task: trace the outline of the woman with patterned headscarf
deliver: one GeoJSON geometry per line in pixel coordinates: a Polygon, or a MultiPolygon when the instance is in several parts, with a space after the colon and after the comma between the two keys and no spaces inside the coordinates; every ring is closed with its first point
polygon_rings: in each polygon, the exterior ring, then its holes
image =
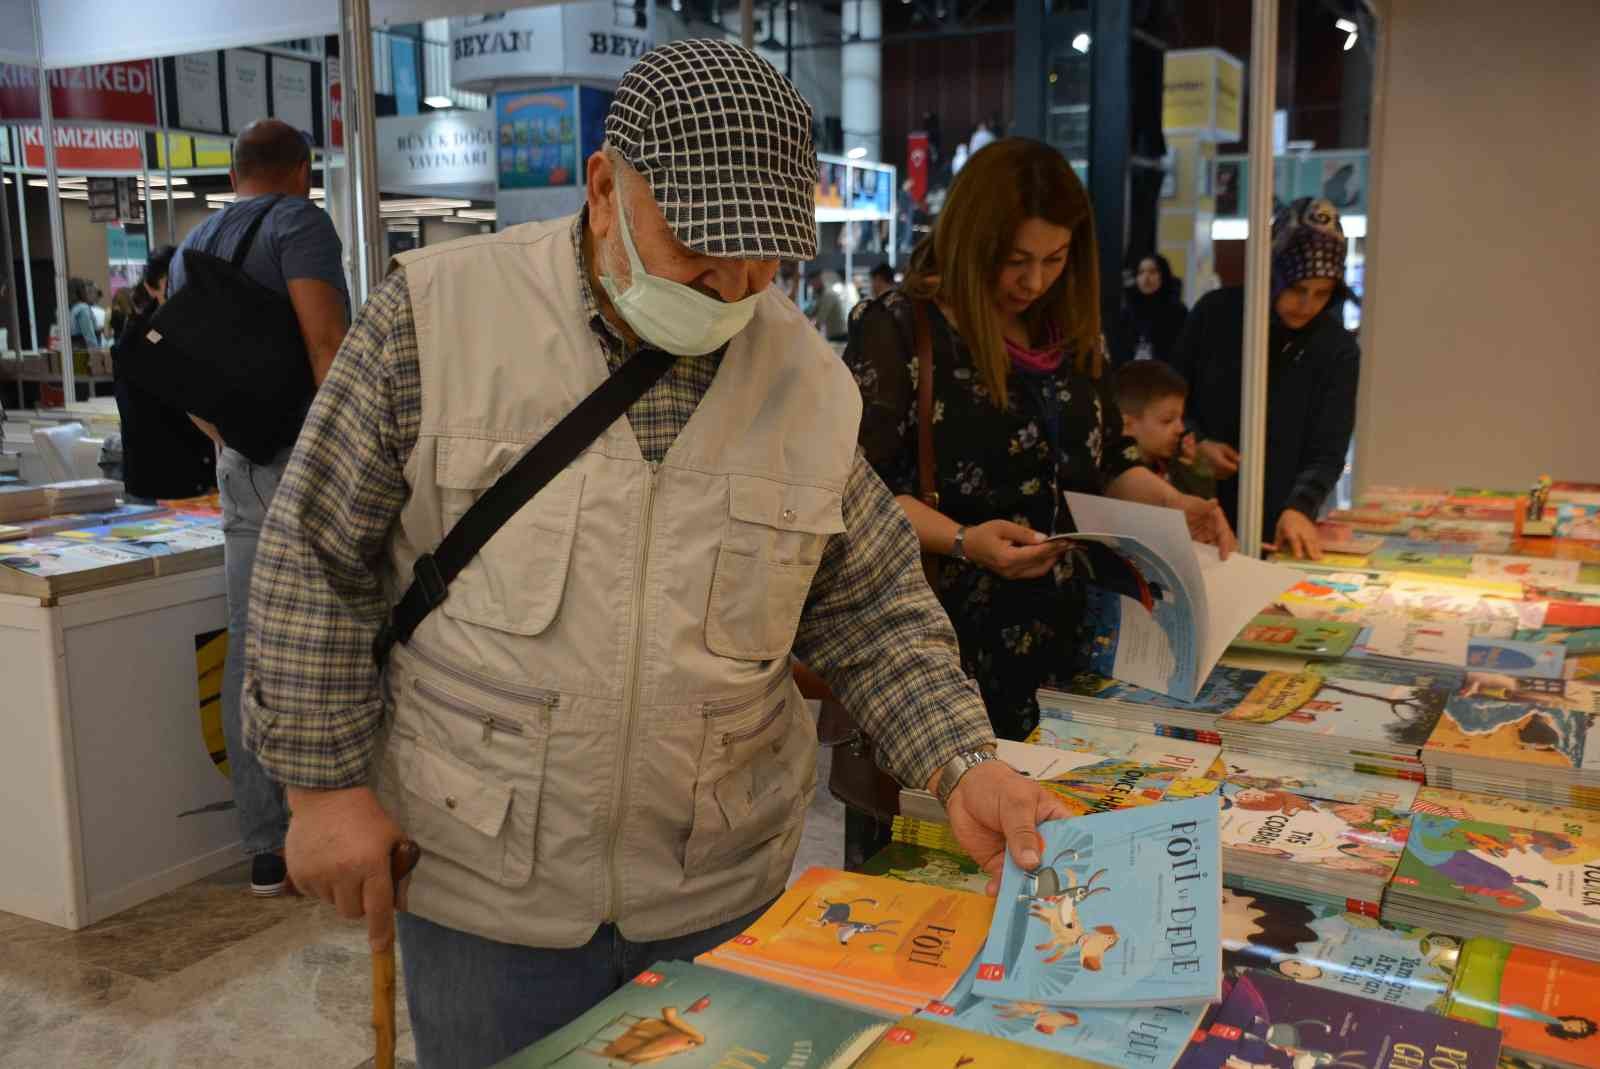
{"type": "MultiPolygon", "coordinates": [[[[1343,281],[1347,245],[1336,207],[1323,198],[1301,198],[1278,212],[1273,225],[1263,539],[1299,557],[1320,558],[1316,516],[1341,475],[1354,425],[1360,347],[1340,319],[1343,303],[1350,295],[1343,281]]],[[[1244,299],[1243,287],[1230,287],[1209,294],[1195,304],[1176,347],[1173,363],[1189,384],[1187,416],[1199,440],[1199,453],[1219,477],[1217,493],[1231,523],[1237,525],[1237,473],[1239,465],[1244,299]]]]}

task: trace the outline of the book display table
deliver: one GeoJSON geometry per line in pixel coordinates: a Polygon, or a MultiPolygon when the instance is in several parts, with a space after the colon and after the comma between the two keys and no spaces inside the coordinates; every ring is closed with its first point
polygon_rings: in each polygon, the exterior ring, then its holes
{"type": "MultiPolygon", "coordinates": [[[[114,584],[57,595],[0,593],[0,840],[6,877],[0,884],[0,909],[75,930],[198,879],[241,859],[216,698],[226,642],[226,588],[218,549],[193,551],[199,570],[122,576],[114,584]]],[[[185,553],[162,558],[169,565],[182,563],[185,553]]]]}

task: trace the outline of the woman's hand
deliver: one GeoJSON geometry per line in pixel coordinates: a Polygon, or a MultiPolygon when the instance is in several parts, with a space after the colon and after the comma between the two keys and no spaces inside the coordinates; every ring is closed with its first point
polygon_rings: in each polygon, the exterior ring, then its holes
{"type": "Polygon", "coordinates": [[[1216,546],[1221,558],[1225,559],[1237,549],[1237,542],[1225,515],[1216,501],[1204,499],[1191,495],[1179,495],[1180,501],[1179,506],[1184,513],[1191,536],[1195,541],[1216,546]]]}
{"type": "Polygon", "coordinates": [[[1208,466],[1210,470],[1216,477],[1223,478],[1234,476],[1239,471],[1240,454],[1234,447],[1215,440],[1204,440],[1197,445],[1196,450],[1199,459],[1208,466]]]}
{"type": "Polygon", "coordinates": [[[1303,559],[1320,560],[1322,556],[1320,540],[1315,523],[1303,513],[1294,509],[1284,509],[1280,514],[1276,526],[1275,541],[1279,551],[1291,553],[1297,558],[1303,559]]]}
{"type": "Polygon", "coordinates": [[[1046,544],[1044,534],[1006,520],[994,520],[967,528],[963,544],[967,558],[982,568],[1006,579],[1033,579],[1047,574],[1061,558],[1071,551],[1071,543],[1066,540],[1046,544]]]}

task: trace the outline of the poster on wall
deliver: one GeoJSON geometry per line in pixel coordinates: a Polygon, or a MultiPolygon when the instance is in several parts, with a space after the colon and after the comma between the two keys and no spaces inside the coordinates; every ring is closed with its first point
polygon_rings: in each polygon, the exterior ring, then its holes
{"type": "Polygon", "coordinates": [[[234,49],[225,53],[225,81],[228,116],[230,132],[237,133],[251,122],[269,115],[267,92],[267,58],[263,53],[234,49]]]}
{"type": "Polygon", "coordinates": [[[342,109],[342,65],[340,56],[334,55],[327,58],[325,62],[326,100],[325,114],[327,118],[328,132],[328,147],[335,149],[342,149],[344,145],[344,133],[342,109]]]}
{"type": "Polygon", "coordinates": [[[502,189],[522,189],[571,186],[579,174],[577,154],[577,86],[567,86],[533,91],[497,93],[496,108],[498,143],[498,186],[502,189]]]}
{"type": "Polygon", "coordinates": [[[222,116],[221,91],[221,66],[218,52],[213,51],[177,56],[174,61],[174,87],[178,125],[186,129],[226,132],[222,116]]]}
{"type": "Polygon", "coordinates": [[[312,67],[309,61],[288,59],[280,56],[273,56],[271,66],[273,115],[304,134],[308,139],[314,137],[312,67]]]}

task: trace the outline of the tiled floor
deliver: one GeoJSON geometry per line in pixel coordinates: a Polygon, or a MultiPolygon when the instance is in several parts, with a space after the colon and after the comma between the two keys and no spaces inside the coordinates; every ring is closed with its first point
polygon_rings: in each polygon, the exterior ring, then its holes
{"type": "MultiPolygon", "coordinates": [[[[328,908],[303,899],[255,899],[248,892],[248,869],[242,865],[75,933],[0,912],[0,1069],[121,1069],[236,1069],[301,1067],[359,1069],[371,1059],[369,962],[363,927],[344,923],[328,908]]],[[[842,863],[843,810],[826,795],[826,751],[819,762],[819,790],[808,815],[796,868],[842,863]]],[[[413,1050],[401,992],[398,1012],[400,1065],[410,1069],[413,1050]]]]}

